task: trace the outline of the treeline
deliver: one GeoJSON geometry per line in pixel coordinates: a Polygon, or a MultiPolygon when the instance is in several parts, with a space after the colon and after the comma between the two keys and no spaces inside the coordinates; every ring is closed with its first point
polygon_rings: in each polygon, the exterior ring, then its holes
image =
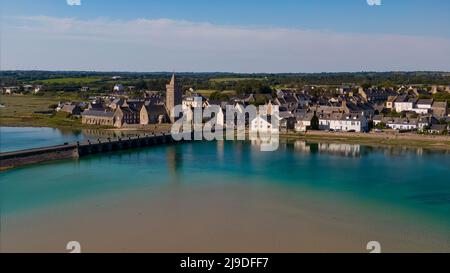
{"type": "MultiPolygon", "coordinates": [[[[300,88],[306,85],[318,85],[339,86],[347,84],[353,84],[365,86],[388,86],[413,84],[432,85],[450,85],[450,72],[359,72],[355,73],[319,73],[307,74],[303,73],[289,74],[245,74],[223,73],[176,73],[185,89],[192,88],[196,90],[216,90],[220,91],[231,90],[241,93],[270,93],[272,87],[300,88]]],[[[41,83],[51,79],[74,78],[98,78],[98,80],[85,83],[81,81],[77,83],[69,82],[46,83],[46,90],[78,91],[81,86],[88,86],[101,92],[110,90],[114,84],[120,83],[126,86],[134,86],[138,89],[157,90],[164,90],[167,83],[172,73],[166,72],[152,73],[118,72],[81,72],[63,71],[59,72],[47,71],[0,71],[0,82],[2,86],[30,83],[41,83]],[[112,76],[120,76],[120,80],[112,80],[112,76]]]]}

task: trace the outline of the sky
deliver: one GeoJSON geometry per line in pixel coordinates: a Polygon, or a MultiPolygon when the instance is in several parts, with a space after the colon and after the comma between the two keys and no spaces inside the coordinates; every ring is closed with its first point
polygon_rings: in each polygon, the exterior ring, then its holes
{"type": "Polygon", "coordinates": [[[271,73],[286,72],[414,71],[419,70],[450,71],[450,1],[446,0],[206,0],[41,0],[1,0],[0,5],[0,69],[5,70],[63,70],[120,71],[246,72],[250,73],[267,72],[271,73]],[[381,5],[369,5],[368,2],[380,2],[381,5]]]}

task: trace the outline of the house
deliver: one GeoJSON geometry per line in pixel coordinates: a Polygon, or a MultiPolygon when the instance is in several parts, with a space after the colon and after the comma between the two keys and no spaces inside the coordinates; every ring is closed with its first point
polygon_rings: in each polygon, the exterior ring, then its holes
{"type": "Polygon", "coordinates": [[[434,101],[431,108],[434,116],[441,118],[445,117],[448,115],[447,102],[448,101],[440,102],[434,101]]]}
{"type": "Polygon", "coordinates": [[[376,126],[382,123],[383,123],[383,119],[384,119],[383,115],[375,115],[372,119],[374,127],[375,126],[376,126]]]}
{"type": "Polygon", "coordinates": [[[335,113],[333,114],[319,117],[319,129],[324,130],[328,130],[350,132],[350,131],[359,132],[364,132],[368,131],[368,122],[367,118],[363,115],[353,114],[349,114],[335,113]]]}
{"type": "Polygon", "coordinates": [[[224,109],[226,109],[226,102],[214,101],[209,100],[205,105],[205,109],[212,107],[216,107],[215,111],[220,110],[216,114],[215,116],[217,125],[223,128],[225,127],[225,114],[224,109]]]}
{"type": "Polygon", "coordinates": [[[32,92],[34,90],[34,86],[33,85],[25,84],[27,85],[23,85],[23,91],[26,92],[32,92]]]}
{"type": "Polygon", "coordinates": [[[182,105],[183,109],[187,109],[196,108],[200,107],[201,109],[204,105],[205,99],[203,96],[196,94],[192,94],[194,95],[188,96],[183,98],[182,103],[182,105]]]}
{"type": "Polygon", "coordinates": [[[412,119],[396,117],[397,118],[385,118],[384,122],[386,125],[386,127],[396,130],[409,130],[407,131],[413,130],[417,130],[418,128],[418,120],[416,119],[412,119]]]}
{"type": "Polygon", "coordinates": [[[111,103],[115,110],[115,126],[119,128],[125,125],[138,124],[140,123],[140,112],[142,107],[146,102],[142,100],[122,100],[124,101],[115,102],[111,103]]]}
{"type": "Polygon", "coordinates": [[[273,104],[288,109],[288,111],[293,111],[299,107],[299,102],[295,95],[295,94],[286,93],[283,97],[278,97],[274,100],[273,104]]]}
{"type": "Polygon", "coordinates": [[[394,103],[394,107],[396,111],[398,113],[406,111],[413,111],[414,107],[416,103],[417,99],[413,98],[409,98],[408,96],[404,95],[397,97],[397,98],[394,103]]]}
{"type": "Polygon", "coordinates": [[[157,124],[168,123],[169,119],[168,112],[164,104],[144,104],[141,109],[139,113],[140,117],[140,125],[157,124]]]}
{"type": "Polygon", "coordinates": [[[124,126],[124,125],[135,124],[139,124],[139,117],[140,119],[139,113],[135,110],[129,107],[118,107],[114,113],[114,126],[118,128],[120,128],[124,126]]]}
{"type": "Polygon", "coordinates": [[[311,97],[307,95],[303,94],[298,94],[297,97],[299,107],[305,107],[309,106],[309,105],[311,102],[311,97]]]}
{"type": "Polygon", "coordinates": [[[434,134],[443,134],[448,132],[448,125],[444,124],[433,124],[428,131],[429,133],[434,134]]]}
{"type": "Polygon", "coordinates": [[[389,96],[386,103],[386,108],[388,109],[392,109],[394,108],[394,104],[397,98],[397,96],[389,96]]]}
{"type": "Polygon", "coordinates": [[[373,116],[375,112],[374,108],[368,103],[358,103],[348,102],[344,100],[343,99],[341,108],[344,113],[356,115],[363,115],[369,118],[373,116]]]}
{"type": "Polygon", "coordinates": [[[65,112],[70,114],[74,116],[80,116],[82,111],[78,104],[74,103],[69,103],[71,104],[64,104],[60,109],[61,112],[65,112]]]}
{"type": "Polygon", "coordinates": [[[341,107],[336,106],[324,105],[317,105],[316,106],[312,106],[309,110],[313,112],[315,111],[316,113],[321,114],[328,115],[326,114],[338,113],[342,112],[342,111],[341,107]]]}
{"type": "Polygon", "coordinates": [[[426,128],[430,127],[433,121],[433,120],[432,116],[420,116],[418,120],[418,129],[422,131],[428,129],[426,128]]]}
{"type": "Polygon", "coordinates": [[[246,105],[257,102],[255,97],[254,94],[250,94],[248,95],[241,95],[233,98],[230,100],[234,103],[238,103],[246,105]]]}
{"type": "Polygon", "coordinates": [[[310,129],[312,124],[312,120],[314,116],[314,114],[313,112],[309,112],[307,113],[296,115],[296,123],[294,127],[295,131],[298,132],[305,132],[310,129]]]}
{"type": "Polygon", "coordinates": [[[83,111],[81,115],[82,117],[82,124],[95,125],[110,126],[114,126],[115,121],[114,114],[116,114],[112,111],[107,109],[88,109],[84,111],[83,111]]]}
{"type": "Polygon", "coordinates": [[[110,108],[114,110],[125,105],[123,104],[126,104],[126,100],[122,98],[116,98],[118,99],[114,99],[108,106],[110,108]]]}
{"type": "Polygon", "coordinates": [[[359,90],[358,94],[361,95],[364,100],[368,102],[372,102],[374,103],[379,102],[383,102],[387,101],[390,96],[394,96],[396,94],[394,90],[388,89],[378,89],[368,88],[370,89],[359,88],[359,90]]]}
{"type": "Polygon", "coordinates": [[[89,103],[87,109],[92,110],[105,110],[105,108],[102,101],[98,100],[96,100],[94,101],[89,103]]]}
{"type": "Polygon", "coordinates": [[[258,115],[256,118],[251,121],[250,126],[250,132],[253,133],[261,132],[266,133],[275,133],[279,131],[278,128],[273,128],[272,123],[272,118],[275,118],[275,116],[267,115],[266,116],[258,115]]]}
{"type": "Polygon", "coordinates": [[[114,84],[113,91],[116,93],[123,93],[124,89],[124,86],[121,84],[116,84],[115,86],[114,84]]]}
{"type": "Polygon", "coordinates": [[[433,104],[433,99],[419,99],[416,104],[417,108],[424,109],[431,109],[433,104]]]}
{"type": "Polygon", "coordinates": [[[136,91],[136,87],[134,86],[127,86],[126,89],[126,91],[132,93],[130,92],[135,92],[136,91]]]}
{"type": "Polygon", "coordinates": [[[18,93],[20,91],[20,87],[16,86],[12,86],[8,87],[5,87],[4,89],[4,93],[7,94],[11,94],[18,93]]]}
{"type": "Polygon", "coordinates": [[[81,93],[82,92],[86,92],[90,91],[90,87],[86,86],[84,86],[80,88],[81,93]]]}
{"type": "Polygon", "coordinates": [[[279,112],[279,123],[280,131],[285,132],[287,132],[295,129],[296,119],[292,113],[288,111],[282,111],[284,112],[279,112]]]}
{"type": "Polygon", "coordinates": [[[36,94],[43,90],[43,86],[41,85],[38,85],[34,86],[34,88],[33,93],[36,94]]]}
{"type": "Polygon", "coordinates": [[[429,94],[430,93],[426,90],[422,89],[414,88],[412,91],[415,96],[417,96],[417,97],[422,95],[423,96],[428,96],[429,94]]]}

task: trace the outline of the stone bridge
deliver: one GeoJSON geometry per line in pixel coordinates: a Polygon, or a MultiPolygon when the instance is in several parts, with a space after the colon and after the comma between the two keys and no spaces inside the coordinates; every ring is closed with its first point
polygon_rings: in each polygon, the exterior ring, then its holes
{"type": "Polygon", "coordinates": [[[71,144],[67,143],[61,145],[39,148],[0,153],[0,170],[3,170],[18,167],[26,165],[40,163],[55,160],[77,158],[89,155],[104,153],[122,150],[153,146],[158,145],[162,145],[177,142],[172,138],[172,134],[154,134],[141,136],[122,138],[118,137],[113,139],[109,138],[105,139],[90,140],[81,143],[79,142],[71,144]]]}

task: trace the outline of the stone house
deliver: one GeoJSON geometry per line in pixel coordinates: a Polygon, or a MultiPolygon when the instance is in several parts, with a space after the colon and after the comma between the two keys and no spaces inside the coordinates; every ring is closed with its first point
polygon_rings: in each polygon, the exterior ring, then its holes
{"type": "Polygon", "coordinates": [[[88,109],[82,112],[81,114],[82,118],[82,124],[95,125],[110,126],[114,126],[115,122],[115,114],[113,111],[106,109],[88,109]]]}
{"type": "Polygon", "coordinates": [[[447,101],[442,102],[438,102],[434,101],[432,106],[431,109],[432,109],[433,115],[439,118],[443,118],[447,116],[448,115],[447,102],[447,101]]]}
{"type": "Polygon", "coordinates": [[[170,121],[167,109],[166,109],[165,105],[161,104],[143,104],[139,112],[140,120],[139,124],[143,125],[154,124],[159,124],[166,123],[170,121]]]}

